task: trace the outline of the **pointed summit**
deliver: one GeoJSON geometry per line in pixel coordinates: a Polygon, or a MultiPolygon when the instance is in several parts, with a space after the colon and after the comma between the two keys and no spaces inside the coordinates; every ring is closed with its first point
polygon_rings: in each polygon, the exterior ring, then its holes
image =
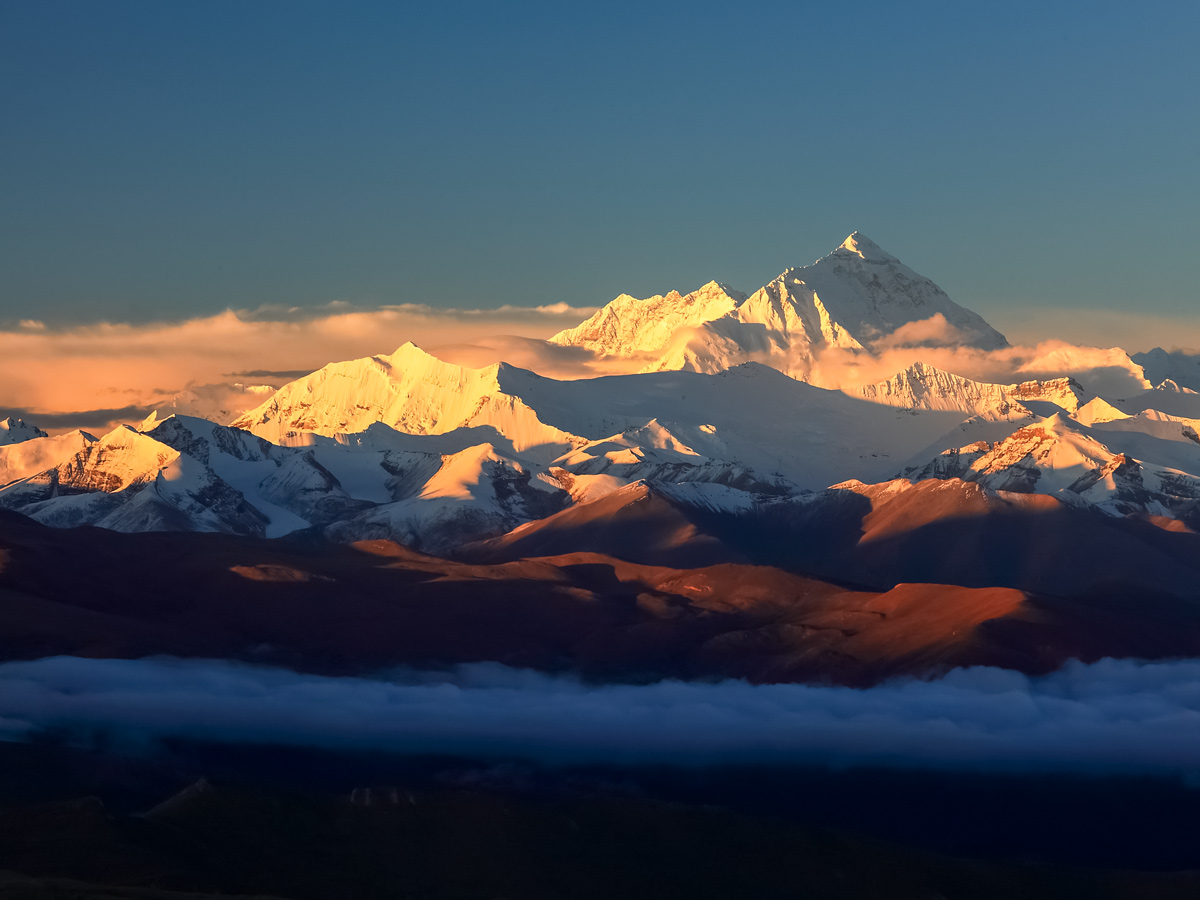
{"type": "Polygon", "coordinates": [[[19,443],[38,438],[44,438],[48,436],[46,432],[30,423],[26,423],[23,419],[12,417],[0,419],[0,446],[19,443]]]}
{"type": "Polygon", "coordinates": [[[715,373],[754,358],[802,381],[810,377],[817,354],[826,349],[870,351],[906,326],[929,321],[915,332],[905,332],[906,340],[919,333],[948,346],[966,346],[991,349],[1008,345],[1004,337],[978,315],[954,303],[933,281],[915,272],[856,230],[835,250],[808,266],[792,267],[748,298],[714,281],[683,297],[676,292],[640,300],[623,294],[577,327],[566,329],[549,339],[552,344],[585,348],[600,357],[651,356],[643,371],[684,370],[715,373]]]}
{"type": "Polygon", "coordinates": [[[418,360],[422,361],[436,358],[411,341],[406,341],[391,354],[384,357],[392,362],[418,360]]]}
{"type": "Polygon", "coordinates": [[[889,254],[860,232],[855,230],[834,252],[835,254],[842,253],[850,253],[867,262],[898,262],[897,258],[889,254]]]}

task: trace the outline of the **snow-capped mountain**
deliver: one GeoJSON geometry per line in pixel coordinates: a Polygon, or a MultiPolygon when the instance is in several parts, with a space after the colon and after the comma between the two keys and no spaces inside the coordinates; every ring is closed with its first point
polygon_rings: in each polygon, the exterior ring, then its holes
{"type": "MultiPolygon", "coordinates": [[[[473,370],[444,363],[409,345],[392,355],[336,364],[285,387],[244,421],[255,432],[175,415],[140,432],[123,427],[81,448],[39,472],[16,471],[22,479],[0,490],[0,504],[48,523],[133,529],[218,530],[275,536],[314,526],[341,540],[389,536],[430,549],[444,550],[456,540],[503,532],[587,497],[595,497],[636,481],[715,483],[767,496],[818,488],[858,472],[880,478],[961,419],[959,412],[934,410],[914,414],[800,383],[768,367],[750,363],[715,375],[677,372],[560,382],[505,365],[473,370]]],[[[49,449],[52,438],[33,441],[49,449]]]]}
{"type": "Polygon", "coordinates": [[[377,421],[409,434],[450,435],[485,428],[494,444],[525,463],[596,474],[619,462],[630,479],[645,478],[651,467],[679,463],[709,466],[712,461],[753,470],[764,484],[780,477],[804,488],[821,488],[851,472],[866,470],[881,475],[965,418],[959,411],[931,409],[917,415],[802,383],[762,364],[747,363],[719,373],[667,372],[561,381],[503,364],[472,370],[442,362],[408,344],[394,354],[336,364],[283,387],[268,402],[237,420],[234,425],[278,443],[296,443],[307,433],[330,437],[358,431],[377,421]]]}
{"type": "Polygon", "coordinates": [[[993,491],[1048,494],[1072,505],[1087,505],[1113,516],[1136,514],[1180,519],[1200,525],[1200,443],[1193,422],[1154,414],[1138,424],[1129,417],[1087,426],[1061,412],[1022,427],[996,443],[981,441],[948,450],[923,465],[906,468],[902,475],[911,480],[956,478],[975,482],[993,491]]]}
{"type": "Polygon", "coordinates": [[[334,540],[389,538],[441,553],[467,541],[503,533],[577,503],[593,501],[632,483],[715,486],[758,504],[853,480],[876,483],[901,473],[910,480],[960,478],[997,490],[1052,494],[1114,515],[1135,514],[1191,519],[1200,464],[1196,420],[1151,410],[1130,414],[1069,378],[1000,385],[980,383],[921,364],[855,395],[813,387],[761,364],[747,363],[716,374],[672,371],[561,382],[503,364],[476,370],[453,366],[407,344],[392,355],[334,364],[284,387],[242,421],[251,431],[180,415],[146,423],[143,432],[123,427],[98,440],[84,433],[31,440],[0,449],[0,464],[7,476],[0,504],[53,525],[93,524],[123,530],[212,530],[272,537],[315,527],[334,540]]]}
{"type": "Polygon", "coordinates": [[[0,447],[19,443],[36,438],[47,437],[47,433],[36,427],[26,423],[20,418],[8,417],[0,421],[0,447]]]}
{"type": "Polygon", "coordinates": [[[623,294],[580,326],[555,334],[551,342],[585,348],[601,356],[650,357],[643,371],[685,370],[713,373],[753,359],[797,377],[807,377],[819,352],[830,348],[865,351],[890,341],[914,344],[947,343],[990,349],[1006,346],[1005,338],[976,314],[954,303],[933,281],[917,274],[857,231],[838,248],[809,266],[791,268],[747,298],[714,282],[684,297],[676,293],[639,300],[623,294]],[[904,330],[917,323],[926,323],[926,328],[904,330]]]}
{"type": "Polygon", "coordinates": [[[1032,417],[1032,412],[1013,398],[1010,386],[977,382],[936,368],[919,361],[887,380],[871,385],[865,385],[852,392],[871,402],[910,410],[948,410],[995,419],[1032,417]]]}
{"type": "Polygon", "coordinates": [[[917,362],[891,378],[872,385],[867,385],[847,392],[875,403],[911,410],[935,410],[954,411],[991,420],[1030,419],[1053,414],[1060,409],[1072,414],[1095,398],[1075,378],[1067,377],[1042,381],[1033,380],[1011,384],[998,384],[979,382],[938,369],[925,363],[917,362]]]}
{"type": "Polygon", "coordinates": [[[39,437],[27,439],[17,443],[0,445],[0,487],[43,471],[70,459],[96,440],[90,433],[77,430],[53,437],[43,434],[39,437]]]}
{"type": "Polygon", "coordinates": [[[624,357],[660,352],[681,329],[698,327],[732,313],[747,299],[746,295],[717,282],[713,281],[686,295],[681,295],[676,291],[640,300],[627,294],[620,295],[580,325],[563,331],[552,337],[550,341],[559,345],[584,347],[599,355],[624,357]]]}
{"type": "Polygon", "coordinates": [[[549,460],[574,444],[573,436],[539,422],[537,415],[519,399],[521,385],[541,379],[539,375],[501,363],[481,369],[471,369],[442,362],[408,342],[392,354],[332,364],[284,386],[262,404],[237,418],[232,424],[276,443],[286,443],[298,434],[311,433],[330,437],[364,431],[373,423],[382,423],[409,434],[438,434],[483,425],[495,427],[511,441],[515,450],[549,460]]]}
{"type": "MultiPolygon", "coordinates": [[[[645,364],[643,373],[561,381],[501,362],[481,369],[453,365],[407,343],[393,353],[333,363],[275,389],[242,385],[189,388],[135,428],[121,427],[98,439],[82,431],[51,437],[34,426],[11,419],[0,430],[0,506],[57,526],[88,524],[119,530],[196,530],[274,537],[302,531],[340,541],[389,538],[435,553],[499,536],[641,484],[713,517],[803,502],[834,485],[963,481],[996,494],[1052,495],[1060,506],[1196,524],[1200,477],[1200,395],[1169,379],[1151,389],[1141,367],[1119,348],[1082,350],[1051,342],[1010,374],[1038,373],[1039,379],[986,383],[918,361],[878,384],[832,391],[801,380],[821,352],[839,349],[880,367],[885,349],[947,343],[981,352],[1006,346],[1002,335],[859,233],[811,266],[791,269],[749,297],[714,281],[694,292],[638,300],[624,295],[553,342],[645,364]],[[1116,395],[1073,378],[1077,366],[1132,391],[1116,395]],[[205,416],[166,412],[199,409],[205,416]]],[[[1154,352],[1145,362],[1187,376],[1187,355],[1154,352]]]]}
{"type": "Polygon", "coordinates": [[[183,530],[216,531],[263,535],[267,518],[244,502],[244,498],[199,461],[127,426],[121,426],[98,440],[91,441],[65,462],[0,489],[0,507],[17,510],[42,522],[64,528],[88,523],[121,531],[183,530]]]}
{"type": "MultiPolygon", "coordinates": [[[[519,464],[499,457],[486,444],[445,456],[432,447],[420,450],[381,447],[378,435],[366,442],[323,440],[295,447],[279,447],[249,433],[192,417],[171,416],[144,434],[124,425],[99,439],[78,433],[24,443],[23,448],[41,447],[41,454],[9,462],[9,473],[23,476],[0,488],[0,508],[13,509],[44,523],[62,527],[90,524],[121,531],[216,531],[254,536],[279,536],[301,529],[333,526],[348,539],[379,535],[380,529],[361,515],[370,511],[390,522],[404,521],[410,542],[419,544],[439,527],[459,539],[499,531],[558,508],[562,503],[526,504],[514,482],[528,475],[506,478],[505,466],[520,469],[519,464]],[[49,461],[50,467],[30,472],[49,461]]],[[[567,500],[568,494],[550,479],[534,488],[567,500]]]]}

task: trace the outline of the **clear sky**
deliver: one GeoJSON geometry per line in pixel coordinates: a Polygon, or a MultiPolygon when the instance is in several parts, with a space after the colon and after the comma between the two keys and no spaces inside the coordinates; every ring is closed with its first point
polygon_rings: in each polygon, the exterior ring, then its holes
{"type": "Polygon", "coordinates": [[[1200,182],[1200,4],[883,2],[757,4],[534,3],[72,2],[2,0],[0,18],[0,326],[35,318],[54,328],[82,321],[173,320],[271,304],[310,306],[341,299],[360,306],[412,302],[458,307],[603,303],[623,290],[641,296],[718,279],[751,291],[790,265],[811,262],[857,228],[1007,331],[1060,309],[1188,317],[1200,300],[1195,266],[1200,182]]]}

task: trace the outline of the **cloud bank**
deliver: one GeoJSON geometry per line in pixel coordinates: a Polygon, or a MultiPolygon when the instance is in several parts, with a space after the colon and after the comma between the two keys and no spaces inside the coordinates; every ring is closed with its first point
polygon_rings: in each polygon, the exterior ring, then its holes
{"type": "Polygon", "coordinates": [[[389,679],[333,678],[225,662],[166,659],[104,660],[58,657],[0,665],[0,736],[19,740],[48,727],[139,742],[170,737],[226,742],[383,750],[404,753],[443,752],[559,763],[669,763],[687,765],[726,762],[870,764],[984,770],[1196,773],[1200,768],[1200,661],[1074,663],[1039,679],[991,668],[956,670],[937,681],[898,681],[865,690],[822,686],[662,681],[654,684],[590,686],[574,680],[489,664],[466,666],[447,673],[402,673],[389,679]]]}
{"type": "Polygon", "coordinates": [[[475,348],[472,360],[486,359],[485,366],[506,353],[514,364],[535,366],[546,375],[570,377],[592,374],[590,354],[567,356],[542,339],[589,316],[593,310],[557,305],[525,308],[508,306],[492,310],[439,309],[410,304],[361,311],[338,304],[320,309],[263,309],[222,314],[179,322],[142,324],[102,323],[61,330],[25,325],[0,332],[0,410],[23,410],[36,422],[48,415],[71,415],[71,422],[96,419],[95,411],[151,408],[184,389],[232,381],[230,373],[248,373],[240,379],[279,385],[292,373],[312,371],[328,363],[391,352],[410,339],[431,352],[442,346],[475,348]],[[526,338],[496,337],[516,331],[526,338]]]}
{"type": "Polygon", "coordinates": [[[870,354],[834,348],[821,352],[811,370],[808,380],[825,388],[848,390],[885,380],[918,361],[979,382],[1005,384],[1038,379],[1042,380],[1070,375],[1075,377],[1092,392],[1115,398],[1134,395],[1151,386],[1140,367],[1121,349],[1081,346],[1057,340],[1047,340],[1032,346],[1013,346],[992,350],[984,350],[967,346],[946,346],[938,343],[936,323],[931,319],[905,326],[906,333],[892,336],[870,354]]]}
{"type": "MultiPolygon", "coordinates": [[[[98,323],[62,330],[28,319],[0,331],[0,415],[17,414],[53,431],[81,427],[102,431],[121,422],[133,423],[185,390],[200,396],[236,391],[232,384],[277,386],[332,362],[391,352],[409,340],[448,362],[476,368],[503,361],[558,379],[632,373],[655,364],[658,353],[624,358],[598,358],[585,349],[548,344],[546,338],[583,320],[595,310],[559,304],[528,307],[505,306],[490,310],[440,309],[413,303],[366,310],[335,302],[319,308],[263,307],[178,322],[140,324],[98,323]]],[[[1081,346],[1058,340],[988,351],[961,346],[962,335],[937,316],[905,326],[876,346],[873,355],[835,349],[822,352],[814,364],[767,355],[749,357],[788,371],[809,371],[808,380],[822,387],[848,389],[887,379],[918,360],[979,381],[1004,383],[1073,374],[1094,392],[1116,398],[1134,395],[1148,386],[1140,368],[1121,350],[1081,346]]]]}

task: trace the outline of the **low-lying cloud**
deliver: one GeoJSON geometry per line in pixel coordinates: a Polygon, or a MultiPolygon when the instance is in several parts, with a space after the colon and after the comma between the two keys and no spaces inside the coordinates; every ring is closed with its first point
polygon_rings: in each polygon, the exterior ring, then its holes
{"type": "Polygon", "coordinates": [[[447,673],[408,673],[377,679],[325,677],[226,662],[167,659],[105,660],[58,657],[0,665],[0,736],[20,740],[47,728],[137,742],[166,738],[415,753],[437,752],[567,763],[669,763],[687,765],[727,762],[867,764],[989,770],[1195,773],[1200,767],[1200,661],[1071,663],[1060,671],[1037,679],[995,668],[958,669],[935,681],[900,680],[865,690],[825,686],[663,681],[645,685],[587,685],[575,680],[490,664],[469,665],[447,673]]]}
{"type": "Polygon", "coordinates": [[[126,406],[117,408],[85,410],[72,412],[51,413],[8,407],[0,409],[0,418],[12,417],[23,419],[51,432],[79,429],[93,429],[102,433],[111,429],[114,422],[138,421],[144,418],[151,409],[146,406],[126,406]]]}
{"type": "MultiPolygon", "coordinates": [[[[896,346],[886,343],[870,354],[834,348],[820,353],[808,379],[823,387],[846,390],[885,380],[917,362],[922,362],[948,372],[981,382],[1002,384],[1072,375],[1093,392],[1117,399],[1136,394],[1150,386],[1141,368],[1121,349],[1082,346],[1049,339],[1033,346],[1010,346],[989,351],[968,346],[942,346],[931,343],[923,346],[896,346]]],[[[919,328],[909,333],[920,335],[919,328]]]]}
{"type": "MultiPolygon", "coordinates": [[[[596,373],[588,368],[591,355],[567,357],[543,339],[586,318],[593,310],[557,305],[525,308],[507,307],[491,310],[438,309],[410,304],[363,311],[342,306],[320,309],[234,311],[178,322],[140,324],[100,323],[65,329],[19,327],[0,331],[0,408],[25,409],[36,424],[47,415],[152,406],[167,396],[195,385],[213,385],[227,380],[230,372],[294,373],[314,371],[330,362],[392,352],[409,340],[429,350],[441,346],[492,342],[490,357],[518,350],[513,362],[538,368],[545,375],[571,377],[596,373]],[[515,332],[527,336],[506,342],[494,336],[515,332]]],[[[478,352],[472,358],[498,361],[478,352]]]]}
{"type": "MultiPolygon", "coordinates": [[[[559,304],[489,309],[438,309],[416,303],[363,309],[336,302],[319,308],[264,307],[175,322],[153,323],[98,323],[63,329],[28,320],[0,330],[0,410],[19,410],[42,428],[107,427],[121,421],[138,422],[146,410],[183,391],[228,391],[231,380],[275,386],[331,362],[389,353],[408,340],[447,361],[476,368],[503,361],[558,379],[636,372],[653,365],[659,354],[599,358],[583,348],[552,345],[546,338],[583,320],[595,310],[559,304]]],[[[1131,396],[1148,386],[1141,370],[1121,350],[1080,346],[1059,340],[987,351],[960,345],[963,336],[940,316],[908,324],[878,344],[872,354],[833,349],[822,352],[816,361],[779,358],[765,352],[759,361],[790,371],[808,371],[808,379],[822,387],[848,389],[889,378],[918,360],[979,381],[1004,383],[1073,374],[1094,392],[1113,397],[1131,396]]]]}

